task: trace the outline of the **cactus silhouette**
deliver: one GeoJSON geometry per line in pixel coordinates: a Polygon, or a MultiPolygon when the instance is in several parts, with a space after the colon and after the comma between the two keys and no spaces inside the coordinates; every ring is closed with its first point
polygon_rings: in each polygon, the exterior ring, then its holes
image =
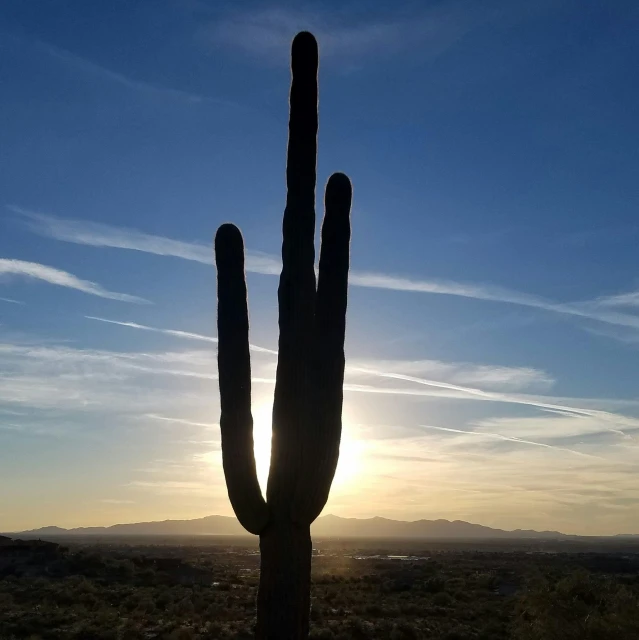
{"type": "Polygon", "coordinates": [[[240,231],[233,224],[222,224],[215,237],[215,250],[218,279],[218,356],[223,464],[229,497],[239,521],[250,532],[260,536],[261,568],[257,604],[257,639],[286,640],[305,638],[309,632],[311,548],[310,526],[326,504],[339,456],[345,358],[344,345],[349,261],[351,184],[344,174],[334,173],[327,182],[317,285],[314,261],[316,163],[318,118],[318,52],[315,37],[304,31],[293,39],[288,150],[286,174],[287,196],[283,222],[282,269],[278,290],[280,335],[273,412],[271,460],[265,501],[257,479],[253,443],[247,292],[244,271],[244,247],[240,231]]]}

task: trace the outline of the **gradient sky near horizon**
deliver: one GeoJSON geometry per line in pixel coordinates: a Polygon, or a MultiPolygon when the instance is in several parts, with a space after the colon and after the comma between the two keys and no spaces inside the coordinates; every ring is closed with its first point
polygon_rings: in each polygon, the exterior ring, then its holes
{"type": "Polygon", "coordinates": [[[635,1],[523,0],[400,2],[224,2],[185,0],[91,3],[80,0],[7,0],[0,5],[0,480],[0,530],[11,531],[54,524],[67,527],[232,513],[221,472],[215,332],[215,271],[212,265],[212,237],[220,223],[233,220],[242,228],[247,248],[258,467],[264,476],[277,340],[276,292],[283,206],[290,38],[301,28],[315,32],[320,44],[320,129],[318,167],[318,227],[321,217],[321,188],[332,171],[345,171],[354,181],[353,231],[342,458],[326,513],[357,517],[461,519],[496,527],[550,529],[587,534],[639,533],[639,190],[639,85],[639,6],[635,1]]]}

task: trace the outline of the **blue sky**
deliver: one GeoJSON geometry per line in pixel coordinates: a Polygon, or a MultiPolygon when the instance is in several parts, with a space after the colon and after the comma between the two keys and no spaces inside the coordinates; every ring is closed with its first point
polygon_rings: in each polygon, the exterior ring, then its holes
{"type": "Polygon", "coordinates": [[[0,529],[13,530],[50,524],[74,526],[231,513],[221,472],[215,351],[215,271],[212,265],[212,237],[220,223],[234,220],[242,229],[247,247],[258,461],[264,473],[277,339],[276,289],[283,205],[290,39],[300,29],[311,29],[320,41],[319,213],[322,187],[332,171],[345,171],[354,183],[352,262],[348,323],[344,445],[338,476],[326,511],[348,516],[463,519],[504,528],[550,528],[579,533],[639,532],[639,353],[639,320],[637,151],[639,90],[634,79],[639,61],[639,7],[632,1],[467,2],[229,3],[195,0],[88,3],[77,0],[8,0],[0,8],[0,336],[0,529]]]}

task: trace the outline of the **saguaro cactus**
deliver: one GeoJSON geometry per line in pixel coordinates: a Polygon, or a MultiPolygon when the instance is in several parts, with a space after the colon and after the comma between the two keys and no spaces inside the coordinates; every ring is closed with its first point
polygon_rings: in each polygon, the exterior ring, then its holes
{"type": "Polygon", "coordinates": [[[344,367],[344,344],[349,260],[351,185],[346,175],[334,173],[327,182],[317,287],[314,260],[316,160],[318,119],[317,106],[318,49],[314,36],[304,31],[296,36],[292,45],[292,75],[287,166],[287,198],[283,224],[282,267],[278,291],[280,337],[273,414],[271,461],[265,501],[257,479],[253,445],[253,425],[250,403],[251,391],[247,294],[244,271],[244,252],[241,232],[232,224],[221,225],[216,235],[215,248],[218,277],[218,355],[223,463],[229,496],[238,519],[249,532],[260,536],[261,568],[258,596],[256,638],[272,640],[296,640],[309,635],[311,547],[310,526],[326,503],[338,460],[341,431],[344,367]]]}

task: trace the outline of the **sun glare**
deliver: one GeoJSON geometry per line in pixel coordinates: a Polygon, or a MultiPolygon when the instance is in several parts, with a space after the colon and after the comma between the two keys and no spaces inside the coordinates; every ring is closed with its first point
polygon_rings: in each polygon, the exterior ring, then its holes
{"type": "Polygon", "coordinates": [[[264,403],[254,410],[253,415],[254,424],[253,429],[254,449],[257,473],[258,479],[263,493],[265,495],[270,463],[271,441],[272,404],[268,403],[264,403]]]}
{"type": "MultiPolygon", "coordinates": [[[[363,443],[355,438],[351,428],[353,422],[349,420],[348,414],[344,411],[342,437],[340,447],[340,458],[332,486],[333,490],[349,485],[355,482],[361,467],[363,443]]],[[[254,423],[253,432],[255,459],[258,479],[263,492],[265,494],[270,463],[271,441],[272,403],[265,403],[258,406],[253,415],[254,423]]]]}

